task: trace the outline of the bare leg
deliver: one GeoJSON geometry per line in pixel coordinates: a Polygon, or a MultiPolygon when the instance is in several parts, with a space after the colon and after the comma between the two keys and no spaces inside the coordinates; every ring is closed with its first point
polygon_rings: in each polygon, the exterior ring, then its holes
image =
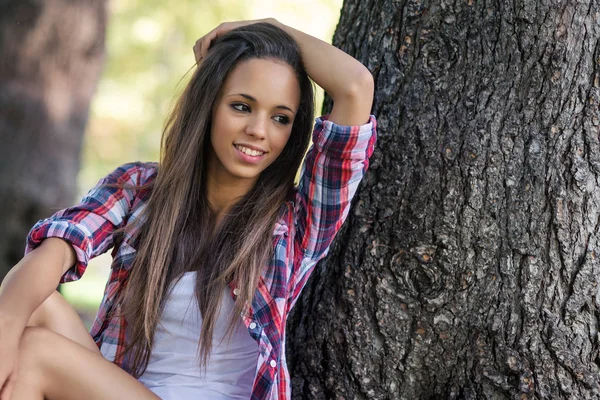
{"type": "Polygon", "coordinates": [[[82,345],[99,354],[99,350],[78,314],[60,294],[59,292],[55,291],[41,304],[31,316],[27,326],[36,327],[42,327],[66,337],[82,345]]]}
{"type": "Polygon", "coordinates": [[[19,376],[13,397],[14,400],[77,400],[84,399],[88,400],[137,399],[160,399],[155,394],[120,368],[105,359],[99,354],[61,335],[44,328],[27,327],[21,340],[19,367],[19,376]]]}

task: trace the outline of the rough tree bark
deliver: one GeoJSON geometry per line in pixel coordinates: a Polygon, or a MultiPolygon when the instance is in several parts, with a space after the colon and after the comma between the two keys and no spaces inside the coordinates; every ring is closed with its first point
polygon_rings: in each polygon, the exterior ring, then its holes
{"type": "Polygon", "coordinates": [[[374,111],[379,123],[379,145],[344,229],[306,289],[289,324],[289,348],[295,399],[599,399],[600,374],[599,337],[600,291],[600,4],[598,0],[563,1],[553,0],[346,0],[333,43],[362,61],[373,72],[376,82],[374,111]]]}
{"type": "Polygon", "coordinates": [[[22,256],[26,233],[36,221],[72,203],[76,188],[76,175],[79,169],[81,144],[90,104],[103,63],[106,20],[106,5],[104,0],[6,0],[0,2],[0,219],[0,282],[6,273],[22,256]]]}

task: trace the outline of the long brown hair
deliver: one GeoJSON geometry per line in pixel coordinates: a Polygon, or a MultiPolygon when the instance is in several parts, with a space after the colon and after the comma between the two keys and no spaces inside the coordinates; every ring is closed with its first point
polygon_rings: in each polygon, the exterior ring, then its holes
{"type": "Polygon", "coordinates": [[[127,284],[118,301],[127,325],[127,345],[125,350],[131,372],[138,377],[145,371],[150,357],[154,336],[171,284],[186,271],[197,271],[196,296],[203,320],[199,343],[199,357],[201,365],[206,366],[212,346],[212,336],[225,284],[234,282],[239,290],[228,331],[232,332],[241,312],[250,305],[260,277],[273,252],[272,231],[285,203],[294,194],[294,178],[309,142],[313,119],[313,87],[304,69],[299,49],[294,40],[282,30],[270,24],[260,23],[233,29],[215,42],[185,88],[165,126],[161,147],[161,161],[156,179],[147,187],[151,194],[141,218],[143,224],[137,239],[137,250],[127,284]],[[290,137],[280,156],[262,172],[254,187],[233,206],[217,227],[216,216],[210,209],[206,191],[206,162],[210,141],[211,115],[215,100],[229,73],[241,62],[252,58],[271,59],[284,62],[294,70],[300,87],[301,96],[299,109],[294,119],[290,137]]]}

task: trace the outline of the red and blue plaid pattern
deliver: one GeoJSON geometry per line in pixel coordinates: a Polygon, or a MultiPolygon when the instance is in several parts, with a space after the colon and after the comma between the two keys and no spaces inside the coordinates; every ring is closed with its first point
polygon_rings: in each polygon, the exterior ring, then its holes
{"type": "MultiPolygon", "coordinates": [[[[349,127],[336,125],[325,117],[317,118],[313,134],[313,144],[304,161],[295,199],[282,206],[284,211],[274,230],[274,255],[260,280],[250,308],[241,316],[250,334],[258,343],[259,355],[252,395],[252,399],[291,399],[290,379],[285,356],[285,333],[286,319],[318,261],[325,256],[336,234],[347,217],[352,199],[367,168],[376,140],[376,122],[373,116],[366,125],[349,127]]],[[[127,278],[136,251],[130,234],[115,234],[116,230],[136,220],[150,196],[146,190],[123,189],[105,185],[115,183],[140,186],[155,179],[158,169],[157,163],[137,163],[122,165],[104,178],[75,206],[58,212],[49,218],[38,222],[32,229],[28,237],[26,253],[32,250],[47,237],[59,237],[72,244],[77,254],[77,262],[62,278],[62,282],[76,281],[84,273],[89,260],[113,247],[113,262],[111,272],[99,310],[90,332],[105,357],[128,371],[128,361],[120,356],[124,347],[126,322],[120,317],[108,318],[116,297],[127,278]]],[[[232,285],[230,294],[235,297],[232,285]]]]}

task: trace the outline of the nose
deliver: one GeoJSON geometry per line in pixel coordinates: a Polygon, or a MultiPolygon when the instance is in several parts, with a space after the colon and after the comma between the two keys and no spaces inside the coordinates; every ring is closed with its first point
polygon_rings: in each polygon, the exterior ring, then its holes
{"type": "Polygon", "coordinates": [[[266,118],[262,116],[257,115],[248,120],[246,127],[246,133],[259,139],[264,139],[266,135],[267,123],[266,118]]]}

